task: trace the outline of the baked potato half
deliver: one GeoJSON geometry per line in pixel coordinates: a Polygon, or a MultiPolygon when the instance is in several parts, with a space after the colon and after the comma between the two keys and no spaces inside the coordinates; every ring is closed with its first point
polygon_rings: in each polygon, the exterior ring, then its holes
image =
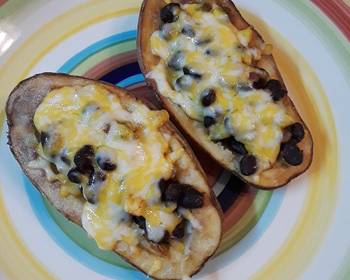
{"type": "Polygon", "coordinates": [[[264,189],[274,189],[282,186],[308,169],[312,161],[313,143],[311,134],[287,94],[287,90],[272,54],[272,46],[266,43],[258,33],[241,15],[231,0],[205,0],[201,1],[185,0],[144,0],[139,19],[138,48],[139,63],[148,83],[154,90],[177,125],[215,160],[221,165],[251,185],[264,189]]]}
{"type": "Polygon", "coordinates": [[[69,75],[49,73],[43,73],[24,80],[13,90],[8,99],[6,109],[8,125],[8,136],[10,149],[24,172],[34,185],[66,218],[85,229],[90,237],[94,238],[100,248],[114,251],[131,264],[151,277],[158,279],[181,279],[195,274],[214,253],[218,246],[221,238],[221,211],[216,200],[207,183],[205,175],[187,143],[170,123],[166,111],[154,111],[124,90],[106,83],[69,75]]]}

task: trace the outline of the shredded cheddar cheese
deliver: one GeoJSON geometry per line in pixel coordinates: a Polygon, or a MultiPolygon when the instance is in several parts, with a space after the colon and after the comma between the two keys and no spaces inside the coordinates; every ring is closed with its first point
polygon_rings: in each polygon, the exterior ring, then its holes
{"type": "MultiPolygon", "coordinates": [[[[75,157],[78,150],[85,145],[89,145],[94,148],[96,155],[102,155],[112,160],[117,166],[115,170],[109,172],[105,172],[96,198],[97,203],[86,202],[84,208],[82,219],[83,226],[96,241],[100,248],[111,250],[116,246],[117,242],[124,242],[130,246],[137,246],[141,232],[137,225],[131,221],[131,216],[141,216],[145,218],[150,232],[154,229],[167,230],[171,233],[181,220],[175,210],[176,206],[171,204],[166,206],[160,201],[160,192],[157,185],[160,179],[167,179],[171,177],[174,170],[174,164],[182,152],[182,148],[177,150],[171,150],[169,146],[169,136],[159,130],[168,121],[169,117],[167,111],[152,111],[140,103],[136,103],[128,107],[123,106],[118,97],[110,93],[103,87],[95,85],[90,85],[83,87],[79,86],[59,88],[49,92],[37,109],[34,118],[34,123],[37,130],[46,134],[51,145],[39,145],[37,150],[40,156],[54,162],[59,172],[54,178],[62,182],[60,193],[63,197],[81,195],[78,186],[67,179],[68,174],[74,165],[75,157]]],[[[83,178],[81,184],[86,184],[89,179],[80,174],[83,178]]],[[[100,169],[96,164],[95,172],[100,169]]]]}
{"type": "Polygon", "coordinates": [[[251,43],[253,39],[253,31],[251,27],[239,30],[231,24],[225,12],[218,6],[214,4],[209,12],[204,10],[200,4],[181,5],[181,10],[177,21],[163,25],[169,30],[178,36],[164,36],[164,30],[156,31],[152,34],[150,43],[153,54],[161,58],[160,62],[148,75],[156,81],[160,93],[169,98],[176,104],[180,106],[191,119],[204,123],[204,117],[215,119],[215,124],[208,128],[208,135],[211,140],[218,141],[232,136],[244,144],[249,153],[257,157],[260,162],[260,172],[274,163],[277,159],[279,153],[283,129],[292,123],[292,119],[282,104],[275,102],[267,91],[262,89],[256,89],[251,86],[250,73],[262,71],[253,65],[254,61],[259,60],[263,54],[270,54],[273,46],[269,44],[263,44],[261,48],[251,47],[251,43]],[[212,88],[216,94],[215,102],[207,106],[202,105],[203,92],[212,88]]]}

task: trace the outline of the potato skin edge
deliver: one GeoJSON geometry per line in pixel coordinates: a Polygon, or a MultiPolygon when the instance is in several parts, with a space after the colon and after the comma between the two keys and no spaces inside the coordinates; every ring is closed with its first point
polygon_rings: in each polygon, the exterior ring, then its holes
{"type": "MultiPolygon", "coordinates": [[[[304,156],[304,161],[301,168],[289,166],[285,169],[291,170],[285,179],[272,182],[256,183],[227,166],[224,162],[217,160],[210,151],[206,149],[200,144],[196,135],[189,133],[190,129],[180,121],[177,111],[181,109],[167,98],[161,95],[154,80],[147,77],[148,74],[159,59],[154,56],[149,50],[149,46],[144,46],[149,43],[145,34],[151,34],[156,30],[154,24],[151,31],[150,26],[146,26],[144,12],[155,14],[165,5],[165,1],[159,0],[155,5],[156,0],[144,0],[141,9],[138,25],[138,31],[137,46],[139,65],[146,78],[146,82],[153,90],[154,94],[161,102],[163,106],[170,114],[173,122],[180,128],[182,133],[197,144],[220,165],[231,172],[245,182],[256,188],[266,190],[273,190],[284,186],[292,180],[305,172],[311,165],[313,157],[313,140],[309,129],[301,117],[289,96],[284,98],[288,108],[296,114],[296,121],[303,123],[305,133],[305,137],[302,142],[307,144],[298,143],[298,145],[301,150],[307,151],[307,157],[304,156]],[[149,6],[157,11],[148,10],[149,6]],[[151,60],[153,66],[148,64],[151,60]]],[[[224,9],[233,24],[240,29],[242,29],[250,26],[253,29],[255,37],[254,38],[255,44],[260,44],[264,43],[262,36],[244,19],[232,1],[228,0],[208,0],[205,2],[215,3],[224,9]]],[[[279,71],[276,63],[272,55],[265,55],[263,61],[269,65],[272,69],[272,76],[280,81],[285,88],[285,84],[279,71]]],[[[194,0],[176,0],[171,2],[185,4],[199,2],[194,0]]],[[[153,17],[152,19],[156,21],[153,17]]]]}
{"type": "MultiPolygon", "coordinates": [[[[11,151],[22,170],[41,194],[45,197],[55,206],[55,201],[51,201],[50,199],[43,189],[36,181],[37,175],[33,174],[26,164],[20,160],[17,149],[17,141],[21,139],[16,139],[12,133],[15,128],[14,121],[15,114],[12,110],[17,98],[23,94],[27,88],[27,84],[34,83],[38,80],[42,82],[49,81],[54,84],[56,82],[60,84],[59,80],[68,80],[77,84],[93,84],[102,85],[108,89],[112,93],[123,92],[124,95],[129,93],[125,90],[114,86],[114,85],[104,82],[65,74],[49,73],[42,73],[33,76],[20,82],[14,89],[9,96],[6,105],[6,110],[8,129],[8,144],[11,151]]],[[[172,123],[169,121],[164,126],[165,129],[172,134],[184,149],[197,170],[199,171],[205,182],[207,182],[206,177],[203,170],[188,143],[172,123]]],[[[218,241],[216,248],[211,255],[203,259],[199,268],[193,271],[192,275],[198,272],[215,252],[219,245],[222,235],[222,219],[223,213],[215,196],[206,183],[209,190],[208,199],[210,205],[214,207],[220,219],[221,229],[219,233],[218,241]]],[[[69,220],[80,226],[81,226],[81,216],[73,214],[56,207],[55,208],[69,220]]],[[[128,258],[117,252],[115,252],[129,263],[137,268],[144,273],[147,274],[147,272],[138,267],[132,259],[128,258]]],[[[151,109],[154,109],[152,105],[140,100],[135,96],[131,94],[125,98],[141,102],[151,109]]],[[[166,278],[158,278],[162,280],[166,278]]],[[[60,199],[65,200],[65,197],[60,199]]]]}

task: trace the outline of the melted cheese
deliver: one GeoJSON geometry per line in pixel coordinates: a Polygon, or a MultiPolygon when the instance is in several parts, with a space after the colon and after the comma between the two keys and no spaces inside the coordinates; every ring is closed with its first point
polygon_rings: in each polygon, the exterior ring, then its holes
{"type": "Polygon", "coordinates": [[[211,12],[204,12],[199,4],[187,4],[181,6],[182,10],[177,21],[167,25],[170,29],[175,30],[178,35],[164,38],[161,31],[153,32],[151,39],[151,46],[153,54],[161,58],[160,63],[147,75],[156,81],[160,93],[169,98],[181,107],[189,117],[202,123],[205,116],[215,117],[217,123],[209,129],[209,137],[213,140],[221,140],[232,135],[239,141],[243,142],[249,152],[263,162],[262,166],[267,168],[276,161],[280,148],[281,137],[283,128],[291,124],[292,120],[281,103],[274,103],[267,91],[250,89],[246,91],[240,91],[236,84],[252,84],[249,80],[249,73],[255,69],[252,62],[261,58],[261,54],[271,52],[272,46],[264,45],[262,50],[248,46],[253,38],[253,31],[251,27],[239,31],[232,25],[224,11],[215,4],[211,12]],[[180,51],[184,57],[183,66],[189,67],[202,75],[201,79],[193,78],[190,86],[182,88],[176,85],[177,79],[184,75],[182,69],[175,70],[166,66],[175,53],[180,51]],[[206,108],[201,105],[202,92],[209,88],[215,89],[216,95],[216,102],[206,108]],[[195,34],[194,38],[180,32],[186,26],[191,26],[195,34]],[[229,118],[229,126],[223,123],[229,118]]]}
{"type": "MultiPolygon", "coordinates": [[[[83,145],[93,145],[96,154],[109,158],[118,165],[115,171],[105,173],[107,178],[103,182],[95,205],[86,202],[84,208],[82,216],[82,224],[85,229],[96,241],[100,248],[112,250],[120,241],[132,246],[136,246],[142,231],[131,220],[130,215],[143,216],[151,228],[159,228],[171,232],[181,220],[178,214],[174,213],[176,206],[161,204],[158,183],[161,178],[167,179],[172,176],[175,162],[182,150],[171,151],[169,145],[169,136],[159,130],[169,118],[167,111],[151,111],[145,106],[136,102],[131,105],[122,105],[119,99],[116,95],[108,93],[106,89],[100,86],[89,85],[84,87],[65,87],[53,90],[46,96],[36,111],[34,118],[34,124],[38,131],[48,133],[51,141],[57,138],[54,145],[41,149],[41,145],[37,146],[40,158],[44,158],[55,163],[61,173],[54,178],[62,182],[61,194],[65,196],[77,193],[69,189],[69,182],[66,176],[68,172],[74,165],[74,155],[83,145]],[[61,155],[65,155],[67,163],[62,163],[61,155]]],[[[95,170],[99,168],[95,163],[95,170]]]]}

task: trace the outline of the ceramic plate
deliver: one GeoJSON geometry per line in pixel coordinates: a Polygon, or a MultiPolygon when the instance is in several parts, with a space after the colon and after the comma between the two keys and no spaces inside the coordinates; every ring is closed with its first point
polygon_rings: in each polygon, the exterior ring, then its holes
{"type": "MultiPolygon", "coordinates": [[[[350,120],[347,106],[350,102],[350,46],[346,38],[349,34],[350,9],[344,1],[269,0],[257,1],[236,0],[236,4],[245,16],[274,48],[274,54],[292,98],[311,131],[314,139],[314,160],[308,172],[291,182],[287,187],[273,191],[256,190],[244,184],[217,166],[198,149],[195,149],[224,212],[224,236],[218,252],[195,278],[202,279],[343,279],[350,277],[350,173],[349,166],[350,120]]],[[[34,0],[30,1],[10,0],[0,2],[0,90],[0,127],[2,132],[0,142],[0,279],[146,279],[146,277],[113,254],[99,250],[93,240],[89,239],[83,231],[63,218],[34,188],[22,172],[10,153],[6,136],[7,129],[4,108],[7,96],[19,81],[36,73],[48,71],[67,73],[103,80],[129,89],[143,98],[150,98],[150,93],[145,84],[137,62],[135,41],[140,1],[133,0],[75,1],[34,0]]]]}

